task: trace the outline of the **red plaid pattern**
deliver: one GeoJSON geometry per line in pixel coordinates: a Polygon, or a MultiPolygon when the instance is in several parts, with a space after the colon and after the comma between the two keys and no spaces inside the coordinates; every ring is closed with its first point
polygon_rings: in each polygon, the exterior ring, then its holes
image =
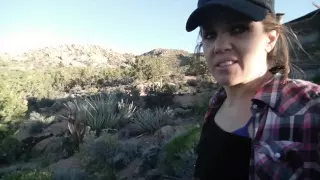
{"type": "MultiPolygon", "coordinates": [[[[275,74],[272,79],[265,83],[261,89],[259,89],[252,101],[252,106],[251,108],[254,119],[253,121],[252,154],[250,161],[250,174],[248,179],[253,180],[272,180],[320,179],[320,86],[307,81],[295,79],[288,79],[286,82],[281,74],[275,74]]],[[[221,88],[210,100],[209,110],[206,117],[220,106],[227,94],[221,88]]]]}

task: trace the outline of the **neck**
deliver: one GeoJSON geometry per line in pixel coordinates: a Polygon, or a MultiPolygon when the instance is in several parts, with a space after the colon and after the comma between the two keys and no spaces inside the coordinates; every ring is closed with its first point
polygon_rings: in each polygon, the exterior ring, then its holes
{"type": "Polygon", "coordinates": [[[254,96],[258,90],[267,80],[271,78],[272,74],[268,72],[267,73],[260,77],[254,80],[244,83],[233,86],[224,87],[225,91],[226,91],[227,97],[224,103],[224,105],[228,107],[232,107],[232,106],[246,103],[250,103],[250,101],[254,96]]]}

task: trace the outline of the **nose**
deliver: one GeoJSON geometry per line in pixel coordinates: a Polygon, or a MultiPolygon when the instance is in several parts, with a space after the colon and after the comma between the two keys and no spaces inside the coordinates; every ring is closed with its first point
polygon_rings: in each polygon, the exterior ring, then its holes
{"type": "Polygon", "coordinates": [[[222,54],[231,50],[232,48],[230,35],[227,33],[218,33],[218,34],[215,41],[214,46],[214,53],[217,54],[222,54]]]}

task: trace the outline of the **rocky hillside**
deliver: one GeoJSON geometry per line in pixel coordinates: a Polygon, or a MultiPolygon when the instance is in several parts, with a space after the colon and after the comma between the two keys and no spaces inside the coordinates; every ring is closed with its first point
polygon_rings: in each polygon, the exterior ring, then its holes
{"type": "MultiPolygon", "coordinates": [[[[87,97],[83,99],[60,99],[53,106],[45,107],[31,113],[29,117],[19,126],[19,130],[13,136],[7,137],[1,142],[0,151],[0,175],[6,179],[25,180],[20,177],[29,177],[35,180],[63,179],[80,180],[151,180],[174,179],[191,180],[196,156],[194,150],[196,144],[199,139],[201,123],[204,111],[200,113],[202,117],[198,115],[196,106],[186,106],[180,103],[170,107],[156,107],[152,110],[147,106],[141,105],[141,100],[145,102],[150,100],[109,94],[103,94],[87,97]],[[92,108],[88,107],[88,103],[92,105],[92,108]],[[93,115],[87,117],[86,113],[93,115]]],[[[162,97],[154,97],[153,102],[171,101],[162,97]]],[[[207,97],[202,103],[207,102],[207,97]]]]}
{"type": "Polygon", "coordinates": [[[155,49],[148,52],[142,54],[142,56],[148,56],[165,57],[170,57],[183,55],[186,56],[190,55],[190,53],[186,51],[182,50],[171,49],[167,49],[159,48],[160,49],[155,49]]]}
{"type": "MultiPolygon", "coordinates": [[[[21,54],[0,54],[0,67],[7,67],[21,69],[28,69],[60,67],[116,67],[127,66],[127,63],[135,60],[138,56],[133,54],[125,53],[120,53],[116,52],[111,49],[104,48],[100,46],[96,45],[63,45],[56,47],[48,47],[37,49],[33,49],[25,52],[21,54]]],[[[171,57],[188,56],[191,54],[183,50],[162,49],[155,49],[145,53],[139,56],[162,57],[171,57]]]]}

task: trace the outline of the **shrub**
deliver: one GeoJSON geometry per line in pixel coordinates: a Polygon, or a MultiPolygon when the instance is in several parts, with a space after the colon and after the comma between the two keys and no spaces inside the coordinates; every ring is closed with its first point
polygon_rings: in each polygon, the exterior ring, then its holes
{"type": "Polygon", "coordinates": [[[188,75],[199,76],[209,74],[209,70],[207,66],[206,61],[204,58],[198,58],[200,59],[195,58],[191,58],[187,65],[188,68],[187,69],[185,74],[188,75]]]}
{"type": "Polygon", "coordinates": [[[192,112],[196,115],[203,116],[204,116],[207,111],[209,107],[209,101],[211,97],[211,93],[209,92],[203,92],[200,97],[201,98],[199,102],[200,103],[197,103],[192,106],[191,107],[192,112]]]}
{"type": "Polygon", "coordinates": [[[176,177],[179,179],[187,179],[192,176],[194,165],[196,159],[195,148],[200,138],[200,134],[201,128],[198,126],[190,128],[186,131],[179,134],[171,138],[162,148],[159,162],[158,166],[161,171],[165,174],[176,177]]]}
{"type": "Polygon", "coordinates": [[[135,62],[130,63],[131,67],[131,74],[138,79],[141,80],[153,81],[154,82],[160,80],[165,79],[176,73],[178,71],[178,67],[174,65],[174,63],[171,59],[167,59],[158,57],[154,57],[144,56],[136,59],[135,62]]]}
{"type": "Polygon", "coordinates": [[[14,172],[10,174],[8,174],[2,177],[1,180],[52,180],[52,177],[51,173],[47,172],[42,172],[38,171],[34,170],[36,171],[22,171],[14,172]]]}
{"type": "Polygon", "coordinates": [[[132,122],[137,125],[141,128],[150,133],[154,133],[157,130],[166,125],[172,124],[172,123],[174,119],[174,114],[172,109],[168,108],[156,107],[158,108],[153,109],[149,109],[149,108],[144,110],[142,109],[138,110],[135,115],[135,118],[133,118],[132,122]]]}
{"type": "Polygon", "coordinates": [[[19,156],[22,152],[22,145],[20,141],[12,137],[9,136],[5,138],[1,141],[0,148],[0,162],[1,162],[5,163],[10,164],[17,160],[19,156]]]}
{"type": "MultiPolygon", "coordinates": [[[[69,92],[74,87],[78,85],[83,89],[87,88],[88,89],[97,88],[92,91],[97,92],[102,85],[98,83],[104,80],[113,81],[115,80],[120,83],[128,83],[122,81],[122,79],[128,79],[128,82],[132,82],[132,77],[127,69],[122,68],[117,69],[111,68],[100,68],[87,67],[83,68],[75,67],[59,67],[61,68],[47,69],[40,69],[24,71],[20,70],[11,70],[4,69],[0,73],[0,126],[11,127],[8,125],[13,125],[21,123],[21,121],[26,113],[39,109],[39,107],[49,106],[54,102],[48,99],[55,99],[65,95],[65,92],[69,92]],[[34,103],[32,99],[42,99],[41,101],[34,104],[28,104],[27,97],[32,100],[28,103],[34,103]]],[[[6,132],[1,132],[1,134],[11,134],[16,130],[1,128],[6,132]]],[[[36,123],[34,129],[39,131],[40,123],[36,123]]]]}
{"type": "Polygon", "coordinates": [[[85,136],[84,143],[80,145],[80,151],[75,155],[80,157],[82,161],[82,165],[89,174],[99,174],[102,176],[96,176],[95,179],[115,179],[115,175],[117,171],[121,170],[131,163],[138,155],[140,155],[139,151],[139,147],[135,143],[125,142],[120,142],[117,137],[107,133],[103,133],[100,137],[96,138],[94,135],[89,132],[85,136]]]}
{"type": "Polygon", "coordinates": [[[50,124],[54,122],[55,118],[54,116],[46,117],[45,117],[40,114],[36,112],[32,112],[28,121],[27,122],[27,127],[29,127],[29,132],[32,133],[30,134],[41,133],[43,129],[50,125],[50,124]]]}
{"type": "Polygon", "coordinates": [[[7,82],[5,81],[7,80],[1,80],[0,76],[1,83],[0,84],[0,120],[3,122],[8,122],[12,119],[18,119],[22,117],[26,111],[27,110],[27,106],[24,102],[22,98],[23,94],[20,92],[15,92],[17,91],[11,89],[11,84],[7,82]]]}
{"type": "Polygon", "coordinates": [[[118,144],[119,143],[116,138],[108,134],[98,137],[100,138],[94,139],[93,135],[89,133],[85,138],[84,144],[80,145],[80,151],[78,155],[80,156],[82,160],[82,164],[87,172],[91,174],[94,173],[103,172],[103,177],[108,177],[111,179],[113,179],[109,177],[115,177],[115,171],[113,165],[113,157],[115,157],[118,144]]]}

